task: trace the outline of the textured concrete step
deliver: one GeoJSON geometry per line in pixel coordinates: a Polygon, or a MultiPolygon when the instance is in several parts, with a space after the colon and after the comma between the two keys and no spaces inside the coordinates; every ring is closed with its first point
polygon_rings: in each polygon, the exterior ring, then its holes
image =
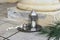
{"type": "Polygon", "coordinates": [[[46,35],[38,35],[40,34],[33,32],[35,33],[28,33],[20,32],[15,35],[9,38],[9,39],[14,40],[47,40],[47,39],[46,35]]]}
{"type": "Polygon", "coordinates": [[[3,40],[2,36],[1,38],[0,36],[0,40],[3,40]]]}
{"type": "Polygon", "coordinates": [[[14,25],[7,23],[4,24],[0,25],[0,35],[5,33],[9,27],[15,26],[14,25]]]}

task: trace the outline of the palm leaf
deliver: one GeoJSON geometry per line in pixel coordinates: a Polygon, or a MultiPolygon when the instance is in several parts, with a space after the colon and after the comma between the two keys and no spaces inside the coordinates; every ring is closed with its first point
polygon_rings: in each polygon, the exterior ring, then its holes
{"type": "Polygon", "coordinates": [[[51,30],[50,33],[47,35],[50,37],[57,37],[53,40],[57,40],[58,39],[59,40],[60,34],[60,26],[59,28],[60,24],[58,21],[55,26],[52,28],[50,26],[51,30]]]}
{"type": "Polygon", "coordinates": [[[57,22],[53,23],[57,25],[51,25],[47,26],[49,30],[47,32],[46,28],[44,29],[42,29],[41,34],[48,34],[49,38],[47,39],[50,40],[51,37],[55,37],[55,39],[53,40],[59,40],[60,36],[60,22],[57,22]]]}

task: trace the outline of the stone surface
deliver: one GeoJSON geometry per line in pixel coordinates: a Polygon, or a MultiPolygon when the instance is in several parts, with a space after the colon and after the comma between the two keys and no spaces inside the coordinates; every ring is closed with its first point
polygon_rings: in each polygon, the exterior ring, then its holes
{"type": "Polygon", "coordinates": [[[8,31],[7,31],[2,35],[0,36],[6,37],[6,38],[13,34],[17,32],[19,30],[13,29],[8,31]]]}
{"type": "Polygon", "coordinates": [[[8,3],[15,3],[19,0],[7,0],[8,3]]]}
{"type": "MultiPolygon", "coordinates": [[[[0,27],[0,36],[2,36],[6,38],[8,37],[10,38],[7,39],[13,40],[46,40],[47,38],[47,36],[46,35],[42,35],[38,33],[40,32],[34,32],[32,33],[28,32],[30,33],[26,32],[19,32],[15,29],[14,29],[7,31],[6,29],[9,27],[15,26],[13,27],[18,26],[14,23],[11,23],[13,22],[6,19],[2,19],[1,18],[2,22],[4,22],[4,24],[1,24],[0,27]],[[18,33],[12,36],[11,36],[12,34],[16,33],[17,31],[18,33]],[[2,31],[2,35],[1,33],[2,31]],[[10,37],[8,36],[10,36],[12,37],[10,37]]],[[[4,38],[0,37],[0,40],[3,40],[4,38]]],[[[6,39],[5,39],[6,40],[8,40],[6,39]]]]}
{"type": "Polygon", "coordinates": [[[24,10],[31,10],[29,11],[34,10],[36,10],[38,12],[46,12],[50,11],[48,12],[52,11],[56,11],[60,9],[60,5],[59,0],[21,0],[17,5],[18,8],[24,10]]]}
{"type": "Polygon", "coordinates": [[[52,4],[55,3],[59,3],[59,0],[48,0],[50,1],[46,0],[23,0],[19,1],[22,3],[33,4],[45,4],[43,3],[48,4],[46,3],[50,4],[48,3],[52,4]]]}
{"type": "MultiPolygon", "coordinates": [[[[50,24],[54,24],[52,23],[60,20],[60,11],[56,11],[54,12],[36,12],[38,15],[38,19],[37,23],[40,25],[45,26],[50,24]]],[[[18,22],[18,21],[23,24],[24,23],[28,23],[29,19],[29,13],[31,13],[31,11],[29,11],[19,10],[19,9],[15,7],[10,7],[12,8],[8,8],[8,17],[9,19],[13,19],[18,22]]]]}
{"type": "Polygon", "coordinates": [[[1,38],[0,36],[0,40],[3,40],[2,36],[1,38]]]}
{"type": "Polygon", "coordinates": [[[19,0],[0,0],[0,3],[8,3],[6,2],[11,3],[15,3],[19,0]]]}
{"type": "Polygon", "coordinates": [[[14,40],[47,40],[47,36],[45,35],[41,35],[37,33],[39,32],[34,33],[36,32],[32,33],[28,33],[20,32],[15,35],[9,38],[9,39],[14,40]]]}
{"type": "Polygon", "coordinates": [[[1,20],[0,21],[0,25],[6,23],[1,20]]]}
{"type": "Polygon", "coordinates": [[[5,3],[1,3],[3,4],[0,4],[0,35],[5,33],[6,32],[6,28],[8,28],[10,26],[8,25],[13,26],[14,24],[10,22],[10,23],[6,20],[7,16],[7,9],[8,7],[12,7],[16,5],[16,3],[12,4],[8,3],[9,4],[5,3]]]}
{"type": "Polygon", "coordinates": [[[8,27],[11,27],[15,25],[11,24],[5,22],[5,24],[1,24],[0,27],[0,35],[5,33],[7,31],[8,27]]]}
{"type": "MultiPolygon", "coordinates": [[[[14,21],[11,19],[5,18],[7,17],[6,13],[7,14],[6,10],[8,7],[12,7],[16,5],[17,4],[1,4],[0,7],[0,29],[1,27],[0,31],[2,31],[3,34],[0,34],[1,35],[4,37],[7,37],[15,33],[16,32],[18,31],[16,29],[7,31],[5,31],[6,29],[7,28],[11,26],[15,26],[14,27],[22,23],[19,23],[15,21],[14,21]],[[2,15],[1,16],[1,14],[2,14],[2,15]]],[[[16,34],[11,37],[10,37],[7,39],[14,40],[46,40],[47,38],[47,36],[46,35],[42,35],[38,33],[40,32],[28,33],[24,32],[20,32],[16,34]]],[[[0,40],[3,40],[5,38],[0,37],[0,40]]],[[[5,40],[7,40],[6,38],[5,40]]],[[[0,33],[1,33],[2,32],[0,32],[0,33]]]]}
{"type": "Polygon", "coordinates": [[[16,6],[16,3],[12,4],[8,3],[3,3],[1,4],[0,5],[0,19],[3,18],[7,17],[7,8],[11,7],[16,6]]]}
{"type": "Polygon", "coordinates": [[[6,0],[0,0],[0,3],[4,3],[8,1],[6,0]]]}

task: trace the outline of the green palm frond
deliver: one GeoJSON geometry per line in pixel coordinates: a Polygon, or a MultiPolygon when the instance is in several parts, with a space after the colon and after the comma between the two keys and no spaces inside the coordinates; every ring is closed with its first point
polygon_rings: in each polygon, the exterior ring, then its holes
{"type": "Polygon", "coordinates": [[[52,28],[50,27],[51,30],[49,34],[47,35],[50,37],[57,37],[53,40],[59,40],[60,34],[60,22],[55,23],[56,25],[52,28]]]}
{"type": "Polygon", "coordinates": [[[50,32],[46,29],[42,29],[40,32],[40,34],[46,34],[50,32]]]}
{"type": "Polygon", "coordinates": [[[50,40],[51,37],[55,37],[55,39],[53,40],[59,40],[60,36],[60,22],[55,22],[56,25],[51,25],[47,26],[49,30],[47,31],[46,29],[42,29],[41,34],[48,34],[49,38],[47,39],[50,40]]]}

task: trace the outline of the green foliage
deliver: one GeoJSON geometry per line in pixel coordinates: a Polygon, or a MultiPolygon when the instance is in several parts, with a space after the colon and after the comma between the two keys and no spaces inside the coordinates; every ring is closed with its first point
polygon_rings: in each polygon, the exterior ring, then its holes
{"type": "Polygon", "coordinates": [[[47,28],[50,30],[46,31],[46,29],[42,29],[41,32],[41,34],[48,34],[49,38],[47,39],[50,40],[51,37],[55,38],[54,37],[56,38],[53,40],[59,40],[60,36],[60,22],[56,22],[54,23],[55,25],[46,26],[50,28],[47,28]]]}
{"type": "Polygon", "coordinates": [[[40,33],[41,34],[45,34],[49,33],[49,30],[46,28],[45,28],[41,30],[40,33]]]}

